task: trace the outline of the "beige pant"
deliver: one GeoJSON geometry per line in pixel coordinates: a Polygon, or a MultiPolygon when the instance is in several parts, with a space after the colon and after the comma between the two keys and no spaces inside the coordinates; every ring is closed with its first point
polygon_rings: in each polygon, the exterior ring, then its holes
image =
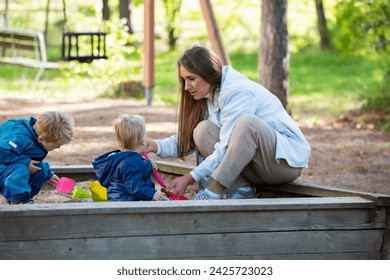
{"type": "MultiPolygon", "coordinates": [[[[276,149],[276,133],[266,123],[259,118],[253,115],[244,115],[238,121],[233,130],[227,150],[221,162],[211,176],[229,190],[233,190],[238,187],[247,185],[248,183],[253,186],[264,184],[279,184],[293,181],[299,177],[302,168],[296,168],[289,166],[285,160],[281,159],[279,164],[275,159],[276,149]]],[[[193,137],[196,145],[201,156],[206,157],[214,151],[214,146],[219,140],[219,136],[220,128],[211,121],[206,120],[199,123],[195,129],[193,137]]]]}

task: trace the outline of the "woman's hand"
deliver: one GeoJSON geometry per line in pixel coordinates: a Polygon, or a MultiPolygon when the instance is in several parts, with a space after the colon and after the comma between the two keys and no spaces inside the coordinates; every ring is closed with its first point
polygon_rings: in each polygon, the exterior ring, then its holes
{"type": "Polygon", "coordinates": [[[30,172],[30,174],[34,174],[38,171],[42,169],[41,168],[35,165],[40,163],[38,162],[40,161],[32,160],[31,160],[28,166],[28,168],[30,172]]]}
{"type": "Polygon", "coordinates": [[[186,175],[179,177],[173,180],[172,184],[169,187],[169,191],[170,191],[175,194],[181,193],[181,194],[185,192],[187,186],[195,182],[195,181],[191,175],[190,174],[186,174],[186,175]]]}
{"type": "Polygon", "coordinates": [[[148,140],[145,150],[145,152],[149,153],[150,152],[157,153],[158,146],[156,141],[150,140],[148,140]]]}

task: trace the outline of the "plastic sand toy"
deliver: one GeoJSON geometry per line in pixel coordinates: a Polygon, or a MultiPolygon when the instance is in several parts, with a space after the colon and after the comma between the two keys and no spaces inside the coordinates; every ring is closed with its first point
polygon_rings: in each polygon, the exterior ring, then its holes
{"type": "Polygon", "coordinates": [[[91,197],[91,194],[88,192],[79,187],[75,186],[73,190],[72,197],[75,198],[87,198],[91,197]]]}
{"type": "Polygon", "coordinates": [[[58,192],[67,193],[71,193],[73,189],[75,182],[75,180],[65,177],[61,177],[58,181],[57,186],[56,184],[56,189],[58,192]]]}
{"type": "MultiPolygon", "coordinates": [[[[153,166],[153,174],[156,180],[160,185],[162,187],[161,190],[162,192],[166,194],[169,200],[188,200],[188,198],[186,196],[182,195],[178,195],[171,192],[167,190],[166,185],[162,177],[158,171],[156,167],[153,166]]],[[[143,154],[146,160],[150,161],[151,163],[151,160],[147,153],[145,151],[143,154]]]]}
{"type": "Polygon", "coordinates": [[[93,201],[106,201],[108,200],[107,195],[107,189],[101,185],[98,181],[89,181],[91,182],[87,182],[87,184],[91,190],[92,198],[93,201]]]}

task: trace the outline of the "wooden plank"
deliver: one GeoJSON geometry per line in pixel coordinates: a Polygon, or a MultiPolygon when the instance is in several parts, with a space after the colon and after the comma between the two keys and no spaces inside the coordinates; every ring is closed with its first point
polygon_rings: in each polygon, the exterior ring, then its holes
{"type": "Polygon", "coordinates": [[[188,173],[193,170],[196,166],[180,163],[176,162],[160,161],[156,161],[159,171],[163,172],[168,173],[179,175],[184,175],[188,173]]]}
{"type": "Polygon", "coordinates": [[[143,76],[143,80],[142,82],[144,87],[147,88],[153,87],[155,82],[154,77],[154,0],[148,0],[144,1],[144,10],[144,31],[143,54],[143,65],[144,71],[143,76]]]}
{"type": "Polygon", "coordinates": [[[144,29],[143,52],[143,76],[142,85],[144,86],[145,90],[147,105],[151,105],[152,101],[152,89],[155,83],[155,76],[154,47],[154,39],[155,35],[154,28],[154,0],[144,0],[144,29]]]}
{"type": "MultiPolygon", "coordinates": [[[[291,183],[280,185],[266,185],[258,186],[258,189],[267,191],[271,193],[289,193],[301,196],[326,197],[341,197],[352,196],[363,197],[375,201],[378,206],[390,206],[390,196],[379,194],[351,190],[314,184],[309,184],[298,182],[291,182],[291,183]]],[[[73,166],[53,166],[52,170],[62,176],[66,176],[73,173],[79,177],[90,178],[96,178],[93,169],[92,165],[75,165],[73,166]],[[87,174],[84,177],[83,174],[87,174]]],[[[158,160],[160,161],[156,161],[159,171],[161,172],[179,175],[183,175],[188,173],[196,167],[196,166],[177,162],[173,162],[158,160]]]]}
{"type": "Polygon", "coordinates": [[[60,67],[60,64],[53,62],[44,62],[36,60],[32,58],[22,57],[2,57],[4,58],[0,58],[0,62],[3,63],[17,65],[34,68],[57,69],[61,68],[60,67]]]}
{"type": "Polygon", "coordinates": [[[36,38],[36,34],[19,33],[12,31],[11,32],[11,38],[17,41],[25,42],[27,44],[31,45],[35,43],[36,38]]]}
{"type": "Polygon", "coordinates": [[[35,47],[32,45],[20,43],[18,43],[7,41],[2,41],[1,43],[0,41],[0,46],[2,47],[9,48],[16,47],[18,49],[28,50],[31,51],[35,50],[35,47]]]}
{"type": "Polygon", "coordinates": [[[57,176],[62,177],[69,177],[77,181],[81,181],[96,180],[96,175],[95,173],[92,165],[73,165],[69,166],[52,166],[51,169],[57,176]]]}
{"type": "Polygon", "coordinates": [[[52,166],[52,170],[57,173],[94,173],[94,170],[92,165],[71,165],[69,166],[52,166]]]}
{"type": "MultiPolygon", "coordinates": [[[[378,206],[390,206],[390,196],[387,195],[364,192],[347,189],[333,187],[316,184],[310,184],[299,182],[292,182],[287,184],[277,185],[267,185],[259,186],[259,188],[264,188],[276,192],[283,192],[296,194],[301,195],[319,197],[352,196],[357,196],[364,197],[371,200],[374,200],[378,206]]],[[[183,175],[188,173],[197,166],[192,165],[174,162],[160,161],[156,161],[158,167],[161,172],[183,175]]]]}
{"type": "Polygon", "coordinates": [[[313,196],[319,196],[323,197],[328,196],[328,197],[343,196],[357,196],[364,197],[371,200],[375,201],[378,206],[390,206],[390,196],[379,194],[364,192],[332,187],[315,184],[307,184],[299,182],[291,182],[291,183],[280,185],[266,185],[258,187],[263,188],[274,191],[279,192],[287,192],[298,194],[313,196]]]}
{"type": "Polygon", "coordinates": [[[222,61],[223,65],[229,65],[230,61],[229,57],[226,52],[223,45],[222,38],[221,38],[217,22],[213,12],[212,5],[210,0],[199,0],[200,5],[203,16],[205,21],[209,39],[211,43],[213,51],[219,56],[222,61]]]}
{"type": "Polygon", "coordinates": [[[281,260],[286,255],[294,254],[297,260],[302,253],[306,257],[311,254],[320,254],[325,259],[331,259],[333,254],[364,253],[371,257],[379,251],[381,244],[382,230],[366,230],[352,231],[342,231],[304,231],[264,233],[193,234],[189,235],[126,236],[115,238],[51,239],[53,240],[32,241],[0,242],[0,259],[84,259],[117,259],[190,259],[209,258],[231,259],[257,256],[261,255],[265,260],[268,254],[272,256],[278,255],[281,260]]]}
{"type": "Polygon", "coordinates": [[[89,213],[92,214],[109,214],[118,212],[125,213],[135,213],[184,212],[205,212],[216,211],[220,212],[241,211],[289,210],[332,209],[342,209],[367,208],[374,209],[375,205],[372,201],[358,197],[308,197],[306,198],[264,199],[244,199],[222,200],[211,200],[207,201],[201,200],[151,201],[118,202],[112,203],[106,202],[96,203],[92,202],[80,203],[58,203],[36,204],[12,205],[0,208],[0,217],[11,217],[20,215],[37,216],[47,214],[54,215],[70,213],[75,214],[89,213]]]}
{"type": "Polygon", "coordinates": [[[117,237],[129,235],[139,236],[158,235],[171,235],[244,232],[262,232],[310,230],[349,229],[362,229],[385,228],[385,214],[383,209],[372,208],[373,203],[354,198],[355,202],[343,203],[337,202],[333,203],[328,199],[319,198],[301,199],[297,198],[289,207],[280,207],[280,203],[275,203],[276,199],[262,200],[255,199],[248,202],[235,200],[233,204],[228,200],[210,206],[203,202],[195,201],[186,201],[179,203],[172,201],[167,202],[113,203],[89,203],[55,204],[16,206],[5,207],[0,209],[0,222],[2,229],[0,236],[0,241],[35,240],[40,240],[62,238],[86,238],[117,237]]]}
{"type": "Polygon", "coordinates": [[[386,227],[384,230],[383,237],[383,242],[381,252],[385,259],[390,259],[390,207],[388,207],[385,209],[385,213],[386,221],[385,219],[386,227]]]}
{"type": "Polygon", "coordinates": [[[282,212],[278,211],[254,212],[245,213],[241,212],[234,212],[230,214],[221,221],[221,213],[217,212],[208,214],[190,213],[131,214],[123,214],[119,213],[110,215],[94,214],[69,216],[65,215],[53,216],[54,215],[29,217],[26,223],[26,217],[0,218],[3,229],[0,235],[0,241],[44,240],[62,238],[85,238],[118,237],[131,235],[136,236],[165,235],[200,234],[213,233],[269,232],[296,231],[340,229],[383,229],[385,225],[379,212],[379,218],[375,217],[375,212],[360,210],[329,210],[301,211],[288,211],[282,212]]]}

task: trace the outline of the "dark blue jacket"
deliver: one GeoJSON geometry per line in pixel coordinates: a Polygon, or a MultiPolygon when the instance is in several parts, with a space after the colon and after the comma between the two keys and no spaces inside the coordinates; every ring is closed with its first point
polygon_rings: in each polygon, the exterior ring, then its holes
{"type": "Polygon", "coordinates": [[[156,190],[151,176],[152,170],[152,166],[150,162],[146,160],[138,153],[129,151],[123,152],[116,150],[102,155],[98,157],[92,162],[97,178],[101,185],[107,188],[108,201],[129,201],[152,200],[156,190]]]}
{"type": "MultiPolygon", "coordinates": [[[[38,142],[38,138],[32,126],[37,122],[33,116],[28,120],[24,119],[10,120],[4,122],[0,127],[0,170],[12,164],[19,163],[28,166],[31,160],[36,160],[41,162],[47,155],[48,152],[43,148],[42,144],[38,142]]],[[[46,180],[48,180],[55,174],[48,169],[45,173],[46,180]]]]}

